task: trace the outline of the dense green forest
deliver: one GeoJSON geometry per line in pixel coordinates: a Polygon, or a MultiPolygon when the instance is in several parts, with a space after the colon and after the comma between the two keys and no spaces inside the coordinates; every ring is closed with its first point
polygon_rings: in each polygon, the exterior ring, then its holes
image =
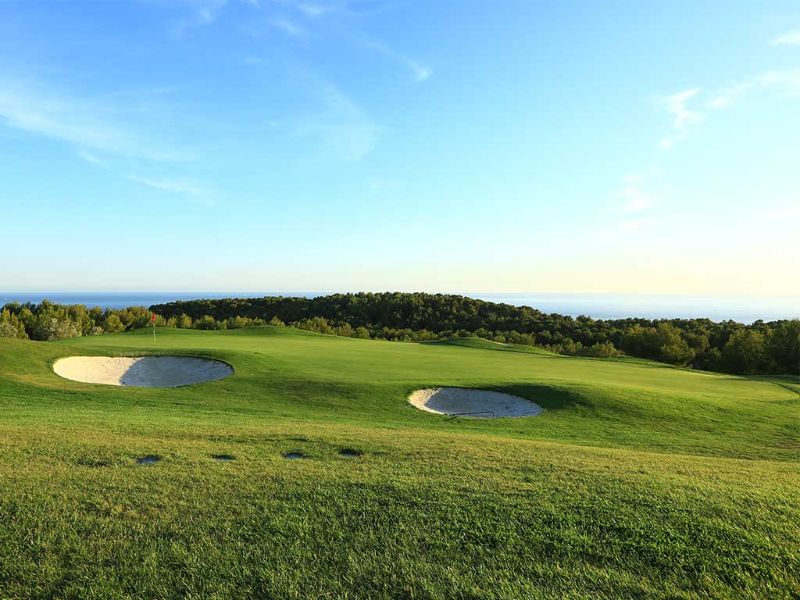
{"type": "Polygon", "coordinates": [[[475,336],[496,342],[539,346],[563,354],[599,357],[613,357],[622,354],[702,369],[744,374],[800,374],[800,319],[746,325],[732,321],[714,322],[708,319],[683,319],[655,320],[639,318],[607,320],[546,314],[533,308],[488,302],[457,295],[413,293],[358,293],[329,295],[315,298],[275,297],[181,301],[149,307],[135,307],[118,310],[89,309],[81,305],[64,306],[45,301],[40,304],[7,303],[0,313],[0,336],[48,340],[108,332],[114,333],[150,325],[151,311],[156,315],[156,326],[204,329],[227,329],[263,325],[290,325],[327,334],[401,341],[418,341],[475,336]]]}

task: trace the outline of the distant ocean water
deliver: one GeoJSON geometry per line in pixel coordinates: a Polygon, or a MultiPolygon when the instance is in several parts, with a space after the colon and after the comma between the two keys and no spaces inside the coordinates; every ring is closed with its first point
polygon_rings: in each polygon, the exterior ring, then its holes
{"type": "MultiPolygon", "coordinates": [[[[547,313],[555,313],[572,316],[586,315],[598,319],[617,319],[630,317],[657,318],[709,318],[715,321],[733,320],[749,324],[759,319],[767,321],[800,317],[800,296],[698,296],[674,295],[594,294],[535,293],[479,293],[459,292],[464,295],[489,301],[505,303],[520,306],[527,305],[547,313]]],[[[69,292],[0,292],[0,305],[9,302],[39,302],[45,298],[62,304],[84,304],[91,307],[120,308],[131,306],[147,306],[179,300],[274,296],[279,295],[311,298],[329,292],[69,292]]]]}

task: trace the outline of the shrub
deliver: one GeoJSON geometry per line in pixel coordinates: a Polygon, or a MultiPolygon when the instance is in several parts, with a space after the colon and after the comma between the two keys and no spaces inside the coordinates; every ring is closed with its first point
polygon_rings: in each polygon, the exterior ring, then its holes
{"type": "Polygon", "coordinates": [[[597,343],[587,347],[585,347],[578,353],[582,356],[602,358],[607,358],[620,356],[622,353],[609,341],[601,343],[597,343]]]}
{"type": "Polygon", "coordinates": [[[18,316],[6,309],[4,309],[0,314],[0,337],[7,337],[21,339],[28,339],[28,335],[26,332],[24,325],[18,316]]]}
{"type": "Polygon", "coordinates": [[[105,320],[104,328],[106,332],[111,333],[118,333],[124,331],[125,327],[118,315],[112,313],[107,316],[105,320]]]}
{"type": "Polygon", "coordinates": [[[81,336],[81,331],[70,319],[59,319],[55,317],[46,316],[38,319],[32,335],[32,339],[49,341],[72,338],[81,336]]]}
{"type": "Polygon", "coordinates": [[[200,319],[194,322],[194,328],[202,330],[217,330],[217,322],[212,316],[208,315],[203,315],[200,319]]]}

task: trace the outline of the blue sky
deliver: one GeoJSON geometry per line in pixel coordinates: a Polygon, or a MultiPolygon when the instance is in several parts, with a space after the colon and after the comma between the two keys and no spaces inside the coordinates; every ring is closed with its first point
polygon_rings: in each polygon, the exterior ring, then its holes
{"type": "Polygon", "coordinates": [[[800,294],[800,134],[800,8],[796,1],[441,2],[289,0],[137,2],[1,2],[0,11],[0,290],[362,290],[622,292],[712,294],[800,294]]]}

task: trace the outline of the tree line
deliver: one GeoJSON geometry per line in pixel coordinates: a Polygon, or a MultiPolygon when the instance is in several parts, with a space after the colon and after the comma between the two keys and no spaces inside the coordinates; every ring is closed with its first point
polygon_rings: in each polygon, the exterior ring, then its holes
{"type": "Polygon", "coordinates": [[[422,341],[474,336],[497,342],[540,346],[562,354],[596,357],[612,357],[624,354],[682,366],[740,374],[800,374],[800,320],[760,321],[747,325],[732,321],[715,322],[708,319],[650,319],[638,318],[598,320],[585,316],[573,317],[545,313],[530,307],[489,302],[456,295],[415,293],[357,293],[322,296],[316,298],[274,297],[180,301],[145,307],[133,307],[120,310],[60,305],[45,301],[39,304],[7,303],[0,312],[0,336],[48,340],[108,332],[115,333],[150,325],[151,311],[156,314],[156,326],[203,329],[229,329],[265,325],[287,325],[327,334],[398,341],[422,341]]]}

